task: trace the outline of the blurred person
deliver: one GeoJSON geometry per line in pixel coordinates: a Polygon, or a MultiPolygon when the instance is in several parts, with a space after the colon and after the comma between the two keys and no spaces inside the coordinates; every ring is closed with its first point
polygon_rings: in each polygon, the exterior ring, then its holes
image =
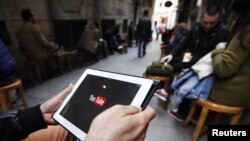
{"type": "Polygon", "coordinates": [[[105,29],[103,37],[107,44],[107,48],[110,55],[114,54],[115,50],[115,46],[113,42],[113,39],[115,28],[114,26],[111,26],[105,29]]]}
{"type": "Polygon", "coordinates": [[[134,33],[134,25],[132,21],[131,21],[128,28],[128,36],[127,34],[128,38],[127,36],[128,42],[128,47],[133,47],[134,33]]]}
{"type": "Polygon", "coordinates": [[[10,53],[8,49],[2,39],[0,37],[0,86],[8,85],[8,84],[12,83],[15,79],[17,74],[17,70],[16,61],[10,53]]]}
{"type": "MultiPolygon", "coordinates": [[[[58,94],[52,98],[40,105],[35,106],[27,109],[17,110],[6,112],[0,113],[0,140],[3,141],[21,140],[26,141],[40,140],[49,141],[68,141],[75,140],[73,136],[66,130],[55,122],[52,116],[55,111],[59,108],[63,101],[72,90],[74,85],[70,84],[70,85],[58,94]]],[[[101,140],[104,141],[136,141],[140,141],[144,140],[149,123],[156,115],[155,111],[149,105],[143,112],[140,108],[130,105],[115,105],[99,114],[92,122],[85,141],[101,140]]]]}
{"type": "MultiPolygon", "coordinates": [[[[227,42],[222,42],[216,45],[216,49],[212,52],[211,56],[212,60],[212,64],[215,76],[216,76],[213,84],[211,92],[208,98],[218,103],[227,105],[232,106],[242,106],[247,108],[250,107],[250,96],[249,92],[250,74],[249,69],[250,71],[250,16],[249,18],[250,10],[250,1],[246,0],[236,0],[231,8],[232,12],[235,16],[236,22],[235,22],[228,39],[227,42]]],[[[181,119],[182,121],[187,114],[191,106],[190,101],[186,100],[185,103],[181,103],[178,108],[170,111],[170,115],[176,119],[181,119]]]]}
{"type": "Polygon", "coordinates": [[[44,63],[49,67],[47,68],[51,70],[55,70],[57,69],[55,59],[52,59],[52,54],[59,50],[58,45],[57,45],[53,42],[48,41],[45,37],[41,30],[40,26],[36,23],[36,20],[33,13],[31,9],[23,9],[21,13],[21,16],[23,20],[23,23],[19,29],[17,33],[17,38],[21,49],[24,54],[28,60],[33,60],[44,63]]]}
{"type": "Polygon", "coordinates": [[[250,11],[249,7],[250,7],[250,0],[236,0],[232,6],[232,10],[236,16],[236,21],[229,37],[228,44],[218,44],[217,48],[212,54],[212,61],[214,70],[217,77],[213,86],[212,91],[209,98],[216,102],[232,106],[237,106],[250,107],[250,96],[249,92],[250,74],[249,69],[250,71],[250,16],[249,18],[250,11]]]}
{"type": "Polygon", "coordinates": [[[156,39],[157,41],[160,33],[158,25],[157,26],[157,21],[154,22],[154,27],[156,35],[156,39]]]}
{"type": "Polygon", "coordinates": [[[151,20],[148,16],[148,10],[144,10],[143,15],[144,16],[140,19],[136,30],[138,39],[138,50],[137,54],[139,58],[140,57],[146,55],[146,48],[148,41],[151,36],[152,32],[151,27],[151,20]]]}
{"type": "Polygon", "coordinates": [[[100,34],[100,36],[97,42],[97,56],[99,59],[106,58],[108,54],[108,51],[107,44],[106,40],[103,39],[103,35],[101,30],[100,29],[99,24],[96,20],[94,23],[95,27],[99,30],[100,34]]]}
{"type": "Polygon", "coordinates": [[[223,14],[221,6],[218,4],[209,4],[205,9],[202,14],[201,21],[200,23],[196,23],[190,31],[186,38],[182,43],[175,46],[168,55],[162,58],[161,61],[169,63],[173,66],[174,70],[175,73],[179,73],[180,71],[184,69],[189,68],[194,64],[202,57],[206,54],[213,50],[218,43],[221,42],[225,42],[228,37],[229,31],[227,28],[220,20],[223,14]]]}
{"type": "Polygon", "coordinates": [[[176,30],[172,32],[175,32],[171,34],[174,34],[170,36],[169,43],[167,46],[166,52],[164,53],[168,54],[167,53],[172,51],[173,49],[173,48],[177,47],[178,49],[178,46],[183,46],[183,43],[185,43],[189,30],[188,32],[187,24],[184,22],[180,22],[182,23],[177,24],[174,30],[176,30]]]}
{"type": "MultiPolygon", "coordinates": [[[[87,61],[93,61],[91,60],[99,61],[98,55],[97,52],[97,44],[98,40],[102,37],[102,33],[100,31],[94,24],[95,23],[89,22],[85,27],[79,40],[77,46],[79,52],[82,58],[86,55],[88,56],[87,61]]],[[[80,60],[83,61],[83,59],[80,60]]]]}

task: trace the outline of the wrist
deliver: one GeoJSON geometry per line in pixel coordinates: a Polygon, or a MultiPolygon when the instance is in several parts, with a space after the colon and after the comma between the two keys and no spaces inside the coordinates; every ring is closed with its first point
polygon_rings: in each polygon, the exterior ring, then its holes
{"type": "Polygon", "coordinates": [[[46,119],[48,118],[47,115],[45,108],[45,105],[43,104],[40,105],[40,110],[44,120],[47,125],[49,124],[47,120],[46,119]]]}

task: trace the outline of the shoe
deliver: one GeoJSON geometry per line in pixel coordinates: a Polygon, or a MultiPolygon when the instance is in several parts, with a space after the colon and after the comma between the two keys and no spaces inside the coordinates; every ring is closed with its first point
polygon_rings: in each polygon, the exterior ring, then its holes
{"type": "Polygon", "coordinates": [[[164,101],[167,101],[168,97],[168,96],[167,92],[163,89],[159,89],[155,91],[157,92],[154,93],[154,95],[164,101]]]}
{"type": "Polygon", "coordinates": [[[178,113],[178,109],[169,109],[168,112],[169,115],[173,118],[181,122],[184,121],[184,117],[178,113]]]}

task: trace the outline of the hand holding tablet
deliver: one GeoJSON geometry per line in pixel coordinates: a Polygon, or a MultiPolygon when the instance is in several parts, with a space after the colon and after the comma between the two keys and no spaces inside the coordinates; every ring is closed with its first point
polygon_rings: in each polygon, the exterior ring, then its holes
{"type": "Polygon", "coordinates": [[[147,128],[149,123],[156,115],[155,111],[149,106],[143,111],[134,106],[133,106],[116,105],[106,110],[97,116],[93,121],[85,141],[94,141],[92,140],[100,141],[98,140],[105,141],[135,141],[133,140],[139,141],[143,141],[145,137],[147,128]],[[109,124],[104,124],[107,123],[109,124]]]}
{"type": "Polygon", "coordinates": [[[145,78],[138,77],[115,73],[102,71],[97,70],[87,69],[82,75],[71,92],[66,98],[61,106],[55,113],[52,117],[60,124],[79,139],[84,140],[85,139],[91,124],[92,120],[99,114],[105,110],[113,106],[118,104],[125,105],[133,105],[139,107],[145,108],[151,98],[152,97],[158,83],[157,83],[152,80],[145,78]]]}

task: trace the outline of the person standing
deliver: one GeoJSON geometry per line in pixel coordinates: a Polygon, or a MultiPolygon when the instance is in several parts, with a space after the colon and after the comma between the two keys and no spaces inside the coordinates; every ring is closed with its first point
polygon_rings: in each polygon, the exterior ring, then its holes
{"type": "Polygon", "coordinates": [[[154,24],[155,31],[156,37],[156,39],[157,41],[160,33],[158,25],[157,26],[157,21],[155,21],[154,24]]]}
{"type": "Polygon", "coordinates": [[[137,53],[138,57],[140,57],[146,55],[146,46],[149,39],[151,35],[151,20],[148,16],[148,10],[144,10],[143,15],[143,16],[139,21],[137,29],[138,43],[138,55],[137,53]]]}

